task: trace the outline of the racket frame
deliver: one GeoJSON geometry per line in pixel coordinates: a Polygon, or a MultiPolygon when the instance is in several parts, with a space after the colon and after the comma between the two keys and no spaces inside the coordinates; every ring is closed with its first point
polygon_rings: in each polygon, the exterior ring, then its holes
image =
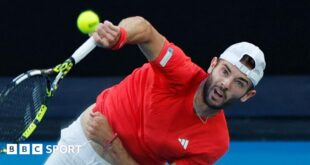
{"type": "MultiPolygon", "coordinates": [[[[55,92],[58,88],[59,84],[64,78],[72,68],[73,66],[79,62],[89,54],[96,46],[95,40],[91,36],[87,41],[82,44],[72,55],[69,59],[53,68],[41,70],[30,70],[26,72],[21,74],[12,80],[6,89],[0,93],[0,97],[7,95],[10,91],[13,88],[29,78],[35,76],[44,76],[47,81],[46,93],[44,101],[36,112],[35,118],[25,128],[21,133],[16,141],[18,143],[24,141],[30,137],[36,129],[38,124],[42,121],[46,113],[48,108],[47,104],[49,99],[53,96],[55,92]],[[57,74],[55,79],[52,82],[50,76],[56,74],[57,74]]],[[[2,149],[0,152],[6,152],[6,149],[2,149]]]]}

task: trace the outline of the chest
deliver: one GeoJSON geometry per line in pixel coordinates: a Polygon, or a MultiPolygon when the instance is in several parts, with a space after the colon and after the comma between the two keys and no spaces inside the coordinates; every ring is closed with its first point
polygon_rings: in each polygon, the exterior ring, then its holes
{"type": "Polygon", "coordinates": [[[169,123],[165,122],[153,124],[157,126],[149,127],[145,127],[144,134],[144,140],[145,144],[154,155],[160,159],[165,160],[174,160],[187,157],[191,157],[191,155],[204,154],[212,148],[214,148],[214,144],[216,144],[216,137],[213,135],[218,134],[213,125],[203,124],[197,119],[192,116],[182,117],[180,115],[179,119],[169,123]]]}
{"type": "Polygon", "coordinates": [[[157,156],[164,160],[167,160],[184,156],[189,152],[189,149],[197,138],[196,138],[200,129],[202,129],[200,121],[194,113],[192,103],[193,95],[189,94],[185,95],[180,94],[176,95],[169,93],[155,92],[150,99],[145,101],[147,103],[144,108],[143,121],[143,125],[144,141],[147,147],[157,156]]]}

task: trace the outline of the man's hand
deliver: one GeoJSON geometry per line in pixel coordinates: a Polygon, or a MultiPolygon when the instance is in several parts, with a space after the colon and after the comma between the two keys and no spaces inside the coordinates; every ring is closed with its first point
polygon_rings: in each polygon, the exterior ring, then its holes
{"type": "Polygon", "coordinates": [[[96,42],[98,46],[101,46],[105,48],[110,48],[114,46],[118,41],[120,37],[120,29],[119,27],[114,25],[110,22],[108,21],[104,21],[104,23],[100,23],[97,27],[96,31],[93,33],[92,34],[92,35],[96,42]]]}
{"type": "Polygon", "coordinates": [[[112,139],[114,135],[113,132],[113,131],[106,118],[99,112],[91,112],[89,113],[90,117],[89,116],[88,120],[86,123],[86,133],[87,137],[94,141],[102,146],[106,144],[108,141],[112,139]]]}

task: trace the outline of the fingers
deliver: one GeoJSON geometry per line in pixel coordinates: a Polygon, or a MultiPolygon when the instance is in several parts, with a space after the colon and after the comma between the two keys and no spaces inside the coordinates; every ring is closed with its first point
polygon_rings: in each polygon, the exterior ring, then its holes
{"type": "Polygon", "coordinates": [[[98,141],[99,143],[101,138],[99,133],[101,132],[100,126],[101,128],[102,124],[102,116],[100,112],[92,112],[92,110],[89,114],[89,116],[90,116],[86,122],[86,136],[90,139],[98,143],[98,141]]]}
{"type": "Polygon", "coordinates": [[[108,24],[107,25],[111,30],[112,31],[116,32],[116,33],[120,31],[118,30],[120,30],[118,26],[113,25],[110,21],[106,20],[104,23],[108,24]]]}
{"type": "Polygon", "coordinates": [[[92,112],[92,110],[89,114],[88,120],[86,122],[86,136],[90,139],[100,144],[106,141],[113,136],[113,131],[108,122],[108,121],[104,115],[97,111],[98,112],[92,112]]]}
{"type": "Polygon", "coordinates": [[[116,37],[117,36],[119,31],[119,27],[115,26],[110,22],[109,21],[105,21],[103,24],[103,27],[104,29],[107,33],[108,34],[112,36],[112,37],[116,37]]]}
{"type": "Polygon", "coordinates": [[[97,28],[95,32],[92,35],[99,46],[103,46],[104,47],[109,48],[115,45],[115,44],[118,40],[120,34],[120,30],[118,26],[113,25],[112,23],[108,21],[104,21],[104,23],[100,23],[97,28]]]}
{"type": "Polygon", "coordinates": [[[90,139],[98,143],[100,142],[100,137],[98,137],[98,133],[97,135],[98,130],[92,127],[87,127],[86,130],[86,136],[90,139]]]}
{"type": "Polygon", "coordinates": [[[91,117],[100,116],[101,116],[101,113],[97,111],[95,112],[92,111],[89,113],[91,117]]]}
{"type": "Polygon", "coordinates": [[[97,32],[94,32],[92,35],[98,46],[105,47],[109,47],[110,44],[109,43],[107,40],[108,39],[103,38],[100,36],[99,35],[97,32]]]}
{"type": "Polygon", "coordinates": [[[91,112],[89,113],[90,117],[88,118],[89,120],[87,122],[88,127],[91,127],[95,129],[101,129],[99,128],[105,125],[108,125],[108,122],[106,118],[101,113],[97,111],[98,112],[91,112]]]}

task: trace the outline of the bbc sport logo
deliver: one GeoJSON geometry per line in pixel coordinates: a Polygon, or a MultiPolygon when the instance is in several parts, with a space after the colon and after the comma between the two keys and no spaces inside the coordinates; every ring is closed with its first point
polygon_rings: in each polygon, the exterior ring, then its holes
{"type": "Polygon", "coordinates": [[[63,154],[68,153],[79,153],[81,145],[44,145],[39,143],[35,144],[28,144],[25,143],[21,144],[6,144],[6,154],[9,155],[35,155],[50,154],[54,152],[58,152],[63,154]]]}

